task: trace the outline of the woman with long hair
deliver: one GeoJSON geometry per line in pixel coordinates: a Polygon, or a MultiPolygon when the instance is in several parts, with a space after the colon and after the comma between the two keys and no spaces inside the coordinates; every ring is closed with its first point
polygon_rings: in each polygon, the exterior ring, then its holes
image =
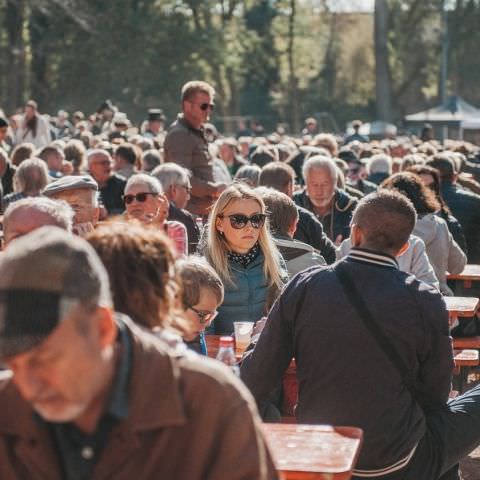
{"type": "Polygon", "coordinates": [[[433,191],[426,187],[419,176],[410,172],[401,172],[390,177],[381,184],[381,188],[397,190],[411,200],[418,216],[413,233],[422,239],[426,246],[426,252],[439,281],[441,292],[452,296],[452,292],[448,286],[446,280],[447,272],[455,274],[462,272],[467,260],[466,255],[455,241],[452,236],[445,221],[435,214],[441,207],[433,191]]]}
{"type": "Polygon", "coordinates": [[[450,210],[441,195],[441,183],[439,171],[429,165],[415,165],[406,170],[418,175],[421,179],[425,186],[433,191],[440,206],[440,208],[437,212],[438,215],[445,220],[450,232],[457,243],[467,255],[468,254],[466,241],[462,226],[456,218],[452,215],[450,210]]]}
{"type": "Polygon", "coordinates": [[[28,142],[32,143],[36,149],[40,149],[49,144],[52,140],[49,123],[43,116],[39,114],[37,103],[30,99],[25,106],[24,114],[15,133],[15,144],[17,145],[21,143],[28,142]]]}
{"type": "Polygon", "coordinates": [[[213,324],[215,334],[232,334],[234,321],[246,321],[255,322],[266,314],[281,289],[286,278],[284,263],[269,232],[265,205],[261,197],[256,191],[241,183],[236,183],[225,189],[214,205],[210,215],[206,243],[204,250],[205,257],[219,275],[225,286],[224,301],[218,310],[218,314],[213,324]]]}

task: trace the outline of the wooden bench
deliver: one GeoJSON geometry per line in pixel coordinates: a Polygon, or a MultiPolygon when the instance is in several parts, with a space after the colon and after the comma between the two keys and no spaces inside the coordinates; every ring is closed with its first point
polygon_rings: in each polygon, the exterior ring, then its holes
{"type": "Polygon", "coordinates": [[[456,275],[450,274],[448,275],[448,279],[455,280],[464,281],[464,288],[472,288],[472,281],[480,281],[480,265],[469,264],[465,266],[464,270],[459,274],[454,274],[456,275]]]}
{"type": "Polygon", "coordinates": [[[454,350],[454,354],[455,368],[454,373],[458,375],[454,379],[454,385],[455,389],[462,393],[465,391],[468,381],[468,374],[471,368],[479,365],[479,351],[472,349],[464,349],[462,350],[454,350]]]}
{"type": "Polygon", "coordinates": [[[472,337],[459,337],[453,338],[453,348],[457,350],[470,349],[480,349],[480,336],[476,336],[472,337]]]}

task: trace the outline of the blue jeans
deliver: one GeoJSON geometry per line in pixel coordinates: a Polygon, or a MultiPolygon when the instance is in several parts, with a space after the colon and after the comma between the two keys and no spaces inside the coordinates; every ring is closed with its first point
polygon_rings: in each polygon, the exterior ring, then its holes
{"type": "MultiPolygon", "coordinates": [[[[420,441],[414,455],[407,467],[398,472],[381,477],[375,477],[379,480],[458,480],[458,462],[465,457],[480,444],[480,385],[452,400],[444,407],[426,413],[426,433],[420,441]]],[[[354,476],[351,480],[361,480],[361,478],[354,476]]]]}

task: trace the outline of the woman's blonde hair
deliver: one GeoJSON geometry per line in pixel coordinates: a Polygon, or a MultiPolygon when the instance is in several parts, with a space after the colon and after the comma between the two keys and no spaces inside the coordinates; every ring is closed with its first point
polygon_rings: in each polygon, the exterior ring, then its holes
{"type": "MultiPolygon", "coordinates": [[[[229,249],[226,238],[216,229],[216,221],[219,215],[223,213],[229,204],[235,201],[244,199],[256,201],[259,205],[262,213],[266,213],[266,207],[259,193],[242,183],[235,183],[224,190],[214,205],[209,218],[209,223],[207,235],[207,243],[205,247],[205,255],[207,259],[219,275],[224,283],[228,283],[233,284],[231,273],[227,256],[229,249]]],[[[281,288],[283,284],[282,275],[282,270],[280,262],[280,255],[270,233],[268,221],[261,227],[258,242],[264,257],[263,271],[270,287],[281,288]]]]}

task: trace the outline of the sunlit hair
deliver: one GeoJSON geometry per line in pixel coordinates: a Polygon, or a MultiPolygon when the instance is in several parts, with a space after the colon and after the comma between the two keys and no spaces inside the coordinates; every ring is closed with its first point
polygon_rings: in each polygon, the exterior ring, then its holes
{"type": "Polygon", "coordinates": [[[18,166],[25,160],[32,157],[34,153],[35,149],[34,145],[30,143],[21,143],[15,147],[11,153],[11,161],[13,165],[18,166]]]}
{"type": "Polygon", "coordinates": [[[211,100],[213,100],[215,93],[215,89],[210,85],[207,82],[195,80],[194,81],[190,81],[183,85],[181,93],[181,100],[182,102],[186,101],[190,101],[194,98],[197,93],[202,93],[206,94],[210,96],[211,100]]]}
{"type": "Polygon", "coordinates": [[[382,182],[380,186],[382,188],[391,190],[394,189],[407,197],[413,204],[418,215],[423,215],[436,212],[440,209],[440,205],[433,191],[426,187],[419,176],[410,172],[401,172],[391,176],[382,182]]]}
{"type": "Polygon", "coordinates": [[[115,310],[128,315],[137,323],[147,328],[152,329],[156,327],[173,328],[181,332],[188,330],[183,326],[187,323],[178,317],[174,310],[175,298],[178,293],[177,281],[174,271],[174,255],[171,243],[165,235],[157,229],[147,228],[136,222],[122,223],[109,222],[100,226],[86,237],[101,259],[109,275],[115,310]]]}
{"type": "MultiPolygon", "coordinates": [[[[207,235],[207,244],[205,248],[205,255],[207,259],[219,275],[224,283],[233,283],[227,255],[229,248],[225,237],[220,234],[216,227],[216,221],[219,215],[222,214],[231,203],[243,199],[256,201],[259,205],[262,213],[266,213],[266,207],[259,193],[242,183],[235,183],[222,192],[222,193],[214,205],[209,218],[209,223],[207,235]]],[[[280,289],[283,283],[281,274],[280,255],[271,236],[267,221],[260,230],[258,242],[264,257],[264,263],[263,267],[265,278],[267,279],[269,286],[275,286],[280,289]]]]}
{"type": "Polygon", "coordinates": [[[39,195],[49,182],[48,170],[47,165],[42,159],[36,158],[29,158],[22,162],[18,167],[13,178],[14,188],[15,192],[22,192],[31,196],[39,195]]]}

